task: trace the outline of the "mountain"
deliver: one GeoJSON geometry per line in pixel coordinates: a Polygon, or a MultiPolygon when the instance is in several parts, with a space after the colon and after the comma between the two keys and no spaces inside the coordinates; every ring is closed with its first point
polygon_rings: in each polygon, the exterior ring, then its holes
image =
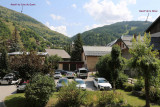
{"type": "Polygon", "coordinates": [[[6,8],[1,6],[0,7],[0,40],[5,37],[8,40],[12,39],[12,36],[15,29],[17,30],[18,34],[19,36],[20,34],[20,38],[23,44],[25,49],[27,50],[36,49],[40,51],[43,51],[45,48],[50,47],[54,47],[52,48],[58,47],[62,47],[68,43],[69,39],[68,37],[62,34],[55,31],[50,30],[49,28],[44,25],[33,18],[22,13],[17,12],[6,8]]]}
{"type": "MultiPolygon", "coordinates": [[[[123,35],[129,35],[133,36],[131,35],[136,34],[138,35],[139,34],[143,35],[144,32],[151,23],[152,22],[138,21],[125,21],[121,22],[118,22],[110,25],[106,25],[102,27],[100,27],[86,31],[81,34],[82,39],[84,43],[84,45],[106,45],[110,42],[118,38],[123,35]]],[[[75,38],[75,36],[70,39],[74,40],[75,38]]]]}

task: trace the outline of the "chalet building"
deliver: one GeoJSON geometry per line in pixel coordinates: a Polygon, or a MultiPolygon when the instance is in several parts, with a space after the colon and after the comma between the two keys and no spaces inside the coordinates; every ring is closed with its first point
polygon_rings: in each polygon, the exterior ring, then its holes
{"type": "Polygon", "coordinates": [[[120,46],[121,50],[122,57],[127,58],[125,59],[130,59],[131,57],[130,52],[129,54],[129,49],[130,49],[132,45],[132,42],[133,36],[136,40],[137,38],[137,37],[135,34],[134,36],[128,35],[123,36],[123,35],[118,39],[117,39],[114,41],[108,44],[109,45],[106,45],[111,47],[116,44],[120,46]]]}
{"type": "Polygon", "coordinates": [[[159,54],[159,58],[160,56],[160,16],[146,29],[146,33],[150,33],[151,35],[151,44],[153,44],[154,45],[153,50],[158,50],[159,54]]]}
{"type": "Polygon", "coordinates": [[[61,57],[64,61],[69,61],[71,57],[65,50],[59,49],[45,49],[45,50],[48,54],[49,56],[53,55],[57,55],[61,57]]]}
{"type": "Polygon", "coordinates": [[[96,66],[95,68],[97,61],[98,63],[98,61],[100,57],[105,55],[111,53],[111,51],[112,47],[100,46],[83,46],[82,59],[83,63],[84,61],[84,66],[90,70],[91,71],[95,71],[96,70],[96,66]]]}

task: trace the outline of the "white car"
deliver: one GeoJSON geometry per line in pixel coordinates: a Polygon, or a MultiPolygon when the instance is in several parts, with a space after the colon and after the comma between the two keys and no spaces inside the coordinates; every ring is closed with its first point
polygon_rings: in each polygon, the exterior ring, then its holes
{"type": "Polygon", "coordinates": [[[97,86],[97,89],[102,90],[108,90],[112,89],[112,87],[110,83],[104,78],[94,78],[93,83],[96,88],[97,86]]]}
{"type": "Polygon", "coordinates": [[[17,88],[17,93],[20,92],[24,92],[25,90],[25,89],[27,82],[23,82],[23,83],[18,85],[17,88]]]}
{"type": "Polygon", "coordinates": [[[55,78],[59,78],[57,79],[62,78],[62,76],[60,72],[55,72],[54,77],[55,78]]]}
{"type": "Polygon", "coordinates": [[[8,78],[4,78],[0,80],[0,84],[6,84],[10,85],[12,84],[16,84],[20,81],[18,80],[13,80],[8,78]]]}
{"type": "Polygon", "coordinates": [[[86,90],[86,85],[84,81],[80,78],[75,78],[77,79],[74,79],[77,84],[76,87],[82,89],[82,90],[86,90]]]}

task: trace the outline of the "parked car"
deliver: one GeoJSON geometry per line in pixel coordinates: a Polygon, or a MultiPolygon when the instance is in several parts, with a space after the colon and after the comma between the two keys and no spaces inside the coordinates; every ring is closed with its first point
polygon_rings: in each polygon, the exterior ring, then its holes
{"type": "Polygon", "coordinates": [[[82,89],[82,90],[86,90],[86,86],[85,81],[84,81],[80,78],[76,78],[73,80],[77,83],[76,87],[82,89]]]}
{"type": "Polygon", "coordinates": [[[66,75],[67,73],[67,71],[63,70],[56,70],[56,72],[60,72],[62,75],[66,75]]]}
{"type": "Polygon", "coordinates": [[[9,85],[14,84],[18,84],[19,83],[19,79],[15,78],[12,79],[8,78],[4,78],[0,80],[0,84],[8,84],[9,85]]]}
{"type": "Polygon", "coordinates": [[[10,74],[7,74],[2,78],[6,79],[4,78],[12,79],[16,76],[15,75],[14,73],[8,73],[10,74]]]}
{"type": "Polygon", "coordinates": [[[69,78],[74,78],[75,77],[75,73],[73,72],[67,72],[66,77],[69,78]]]}
{"type": "Polygon", "coordinates": [[[57,91],[62,87],[66,85],[68,85],[69,82],[67,78],[60,78],[58,82],[57,81],[57,86],[56,87],[57,91]]]}
{"type": "Polygon", "coordinates": [[[83,78],[81,77],[87,78],[88,76],[88,70],[85,68],[79,68],[77,72],[77,77],[79,78],[83,78]]]}
{"type": "Polygon", "coordinates": [[[22,82],[24,83],[20,83],[17,87],[17,93],[22,92],[26,91],[25,90],[26,84],[29,82],[22,82]]]}
{"type": "Polygon", "coordinates": [[[102,90],[108,90],[112,89],[112,87],[110,83],[104,78],[94,78],[93,83],[96,88],[97,86],[97,89],[102,90]]]}
{"type": "Polygon", "coordinates": [[[6,84],[11,85],[12,84],[12,80],[8,78],[4,78],[0,80],[0,84],[6,84]]]}
{"type": "Polygon", "coordinates": [[[59,78],[57,79],[62,78],[62,76],[60,72],[55,72],[54,76],[55,80],[57,78],[59,78]]]}

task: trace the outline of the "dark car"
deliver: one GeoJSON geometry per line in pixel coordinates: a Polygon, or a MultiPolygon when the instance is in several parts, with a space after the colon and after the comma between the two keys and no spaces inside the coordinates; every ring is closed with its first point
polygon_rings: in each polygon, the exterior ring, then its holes
{"type": "Polygon", "coordinates": [[[63,70],[56,70],[56,72],[60,72],[62,75],[66,75],[67,73],[67,71],[63,70]]]}

